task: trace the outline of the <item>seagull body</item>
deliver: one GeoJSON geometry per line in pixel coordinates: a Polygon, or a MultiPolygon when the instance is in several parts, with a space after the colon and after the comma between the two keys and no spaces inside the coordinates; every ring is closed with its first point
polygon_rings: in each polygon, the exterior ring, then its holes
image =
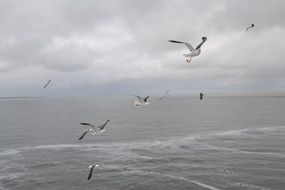
{"type": "Polygon", "coordinates": [[[89,172],[87,180],[90,180],[92,177],[94,170],[94,168],[100,166],[96,164],[92,164],[94,165],[91,165],[87,168],[89,168],[89,172]]]}
{"type": "Polygon", "coordinates": [[[251,25],[247,27],[245,32],[249,32],[247,31],[251,28],[254,28],[254,24],[251,24],[251,25]]]}
{"type": "Polygon", "coordinates": [[[50,84],[51,80],[50,78],[47,83],[42,87],[45,88],[50,84]]]}
{"type": "Polygon", "coordinates": [[[110,120],[108,119],[103,125],[97,126],[93,125],[93,124],[82,122],[84,123],[79,123],[82,125],[89,126],[90,128],[85,131],[79,138],[79,140],[82,140],[88,132],[95,131],[90,135],[100,134],[105,133],[105,129],[104,129],[107,124],[108,124],[110,120]]]}
{"type": "Polygon", "coordinates": [[[137,97],[138,99],[139,100],[135,100],[134,105],[137,107],[148,105],[151,103],[146,100],[151,96],[148,96],[144,98],[136,95],[131,95],[137,97]]]}
{"type": "Polygon", "coordinates": [[[192,59],[192,57],[194,57],[200,55],[201,51],[201,47],[205,42],[207,39],[207,37],[202,37],[202,42],[194,49],[192,45],[186,42],[184,42],[173,40],[169,40],[169,42],[175,43],[179,43],[187,45],[186,46],[190,51],[190,53],[182,54],[187,58],[186,61],[188,63],[190,63],[192,59]]]}
{"type": "Polygon", "coordinates": [[[169,92],[169,90],[167,90],[163,96],[159,98],[159,101],[164,100],[162,99],[166,98],[166,96],[169,92]]]}

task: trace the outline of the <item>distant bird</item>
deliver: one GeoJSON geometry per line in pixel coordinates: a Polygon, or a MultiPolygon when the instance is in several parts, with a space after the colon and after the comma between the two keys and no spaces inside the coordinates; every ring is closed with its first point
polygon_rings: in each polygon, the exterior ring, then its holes
{"type": "Polygon", "coordinates": [[[159,102],[160,101],[165,98],[166,98],[166,96],[169,92],[169,90],[167,90],[163,96],[159,98],[159,102]]]}
{"type": "Polygon", "coordinates": [[[95,132],[91,134],[94,135],[100,133],[104,133],[105,131],[105,129],[104,129],[107,124],[108,124],[110,120],[108,119],[103,125],[97,126],[92,125],[94,124],[86,123],[81,123],[79,124],[91,127],[85,131],[79,138],[79,140],[81,140],[85,137],[88,132],[94,131],[95,132]],[[96,127],[97,127],[99,131],[96,131],[96,127]]]}
{"type": "Polygon", "coordinates": [[[186,61],[188,63],[190,63],[192,59],[192,57],[194,57],[200,55],[201,51],[201,47],[205,42],[207,39],[207,37],[202,37],[202,42],[194,49],[191,44],[187,43],[188,42],[184,42],[173,40],[169,40],[169,42],[176,43],[180,43],[185,44],[190,51],[190,53],[182,54],[187,58],[186,61]]]}
{"type": "Polygon", "coordinates": [[[202,100],[205,94],[201,93],[200,94],[200,100],[202,100]]]}
{"type": "Polygon", "coordinates": [[[249,32],[247,31],[251,28],[254,28],[254,24],[251,24],[251,25],[247,27],[245,32],[249,32]]]}
{"type": "Polygon", "coordinates": [[[50,84],[51,80],[50,78],[47,83],[42,87],[45,88],[50,84]]]}
{"type": "Polygon", "coordinates": [[[134,104],[136,107],[148,105],[151,103],[147,101],[150,96],[148,96],[144,98],[136,95],[131,95],[137,97],[138,99],[139,100],[135,100],[134,104]]]}
{"type": "Polygon", "coordinates": [[[96,164],[92,164],[94,165],[90,165],[88,168],[90,169],[89,172],[87,180],[90,180],[92,177],[94,170],[94,168],[100,166],[96,164]]]}

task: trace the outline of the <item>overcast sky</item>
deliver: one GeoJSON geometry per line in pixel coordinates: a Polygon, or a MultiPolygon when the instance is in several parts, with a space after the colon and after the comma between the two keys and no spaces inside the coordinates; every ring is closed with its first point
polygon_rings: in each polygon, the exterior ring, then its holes
{"type": "Polygon", "coordinates": [[[285,87],[285,37],[285,21],[285,0],[205,0],[201,1],[179,0],[153,0],[149,1],[121,0],[82,0],[78,1],[64,0],[0,0],[0,96],[66,96],[89,95],[127,95],[131,93],[146,95],[164,93],[168,88],[172,93],[225,92],[244,92],[261,91],[265,92],[276,91],[283,91],[285,87]],[[208,40],[203,46],[200,56],[193,58],[191,63],[187,64],[181,53],[188,51],[183,44],[174,44],[166,41],[170,39],[186,41],[195,46],[200,43],[202,36],[207,36],[208,40]],[[256,26],[245,34],[245,28],[253,23],[256,26]],[[41,88],[49,79],[53,80],[47,88],[41,88]]]}

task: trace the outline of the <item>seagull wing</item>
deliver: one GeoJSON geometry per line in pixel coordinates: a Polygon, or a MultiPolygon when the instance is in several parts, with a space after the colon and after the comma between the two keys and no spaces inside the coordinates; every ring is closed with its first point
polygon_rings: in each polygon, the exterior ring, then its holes
{"type": "Polygon", "coordinates": [[[196,48],[197,51],[200,47],[201,49],[201,47],[203,44],[203,42],[204,44],[207,39],[207,37],[202,37],[202,41],[196,48]]]}
{"type": "Polygon", "coordinates": [[[88,179],[89,181],[92,177],[93,172],[95,167],[95,165],[92,165],[90,168],[88,176],[88,179]]]}
{"type": "Polygon", "coordinates": [[[136,95],[132,95],[130,96],[134,96],[138,98],[139,100],[139,102],[143,103],[144,101],[145,100],[141,97],[136,95]]]}
{"type": "Polygon", "coordinates": [[[166,98],[166,96],[169,92],[169,90],[167,90],[163,96],[159,98],[159,102],[160,101],[165,98],[166,98]]]}
{"type": "Polygon", "coordinates": [[[252,24],[246,28],[246,32],[251,28],[255,27],[254,26],[254,24],[252,24]]]}
{"type": "Polygon", "coordinates": [[[151,96],[146,96],[148,97],[144,98],[144,102],[147,102],[147,99],[151,96]]]}
{"type": "Polygon", "coordinates": [[[80,136],[78,140],[82,140],[89,131],[89,129],[87,130],[80,136]]]}
{"type": "Polygon", "coordinates": [[[46,88],[49,84],[51,82],[51,78],[43,87],[44,88],[46,88]]]}
{"type": "Polygon", "coordinates": [[[195,50],[192,46],[192,45],[186,42],[184,42],[173,40],[169,40],[169,42],[176,43],[180,43],[185,44],[187,48],[191,51],[195,50]]]}
{"type": "Polygon", "coordinates": [[[103,125],[98,128],[101,130],[103,130],[106,125],[108,124],[109,120],[107,120],[103,125]]]}
{"type": "Polygon", "coordinates": [[[81,122],[83,123],[79,123],[82,125],[89,126],[95,130],[95,126],[89,123],[81,122]]]}
{"type": "Polygon", "coordinates": [[[167,90],[164,95],[167,95],[169,92],[169,90],[167,90]]]}

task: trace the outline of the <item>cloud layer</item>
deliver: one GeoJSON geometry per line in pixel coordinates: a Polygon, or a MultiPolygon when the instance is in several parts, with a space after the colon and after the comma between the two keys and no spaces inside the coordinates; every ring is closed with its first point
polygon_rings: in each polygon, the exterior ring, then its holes
{"type": "Polygon", "coordinates": [[[284,58],[285,40],[283,36],[285,28],[283,19],[285,15],[283,9],[285,2],[281,0],[270,2],[263,0],[242,1],[210,0],[201,1],[173,0],[167,1],[157,0],[153,2],[125,0],[98,1],[90,0],[81,1],[55,0],[38,1],[34,0],[21,1],[11,0],[0,0],[0,96],[24,96],[51,95],[55,96],[68,95],[128,95],[128,93],[161,93],[168,89],[178,93],[189,93],[202,91],[219,92],[264,91],[284,90],[285,84],[285,78],[283,73],[285,66],[283,62],[284,58]],[[167,40],[172,39],[187,41],[196,46],[201,40],[201,36],[207,36],[209,40],[203,45],[201,55],[193,59],[191,64],[186,64],[185,58],[180,54],[188,50],[182,45],[168,43],[167,40]],[[49,87],[43,90],[42,85],[50,78],[54,79],[49,87]],[[245,34],[245,28],[254,22],[255,27],[245,34]]]}

